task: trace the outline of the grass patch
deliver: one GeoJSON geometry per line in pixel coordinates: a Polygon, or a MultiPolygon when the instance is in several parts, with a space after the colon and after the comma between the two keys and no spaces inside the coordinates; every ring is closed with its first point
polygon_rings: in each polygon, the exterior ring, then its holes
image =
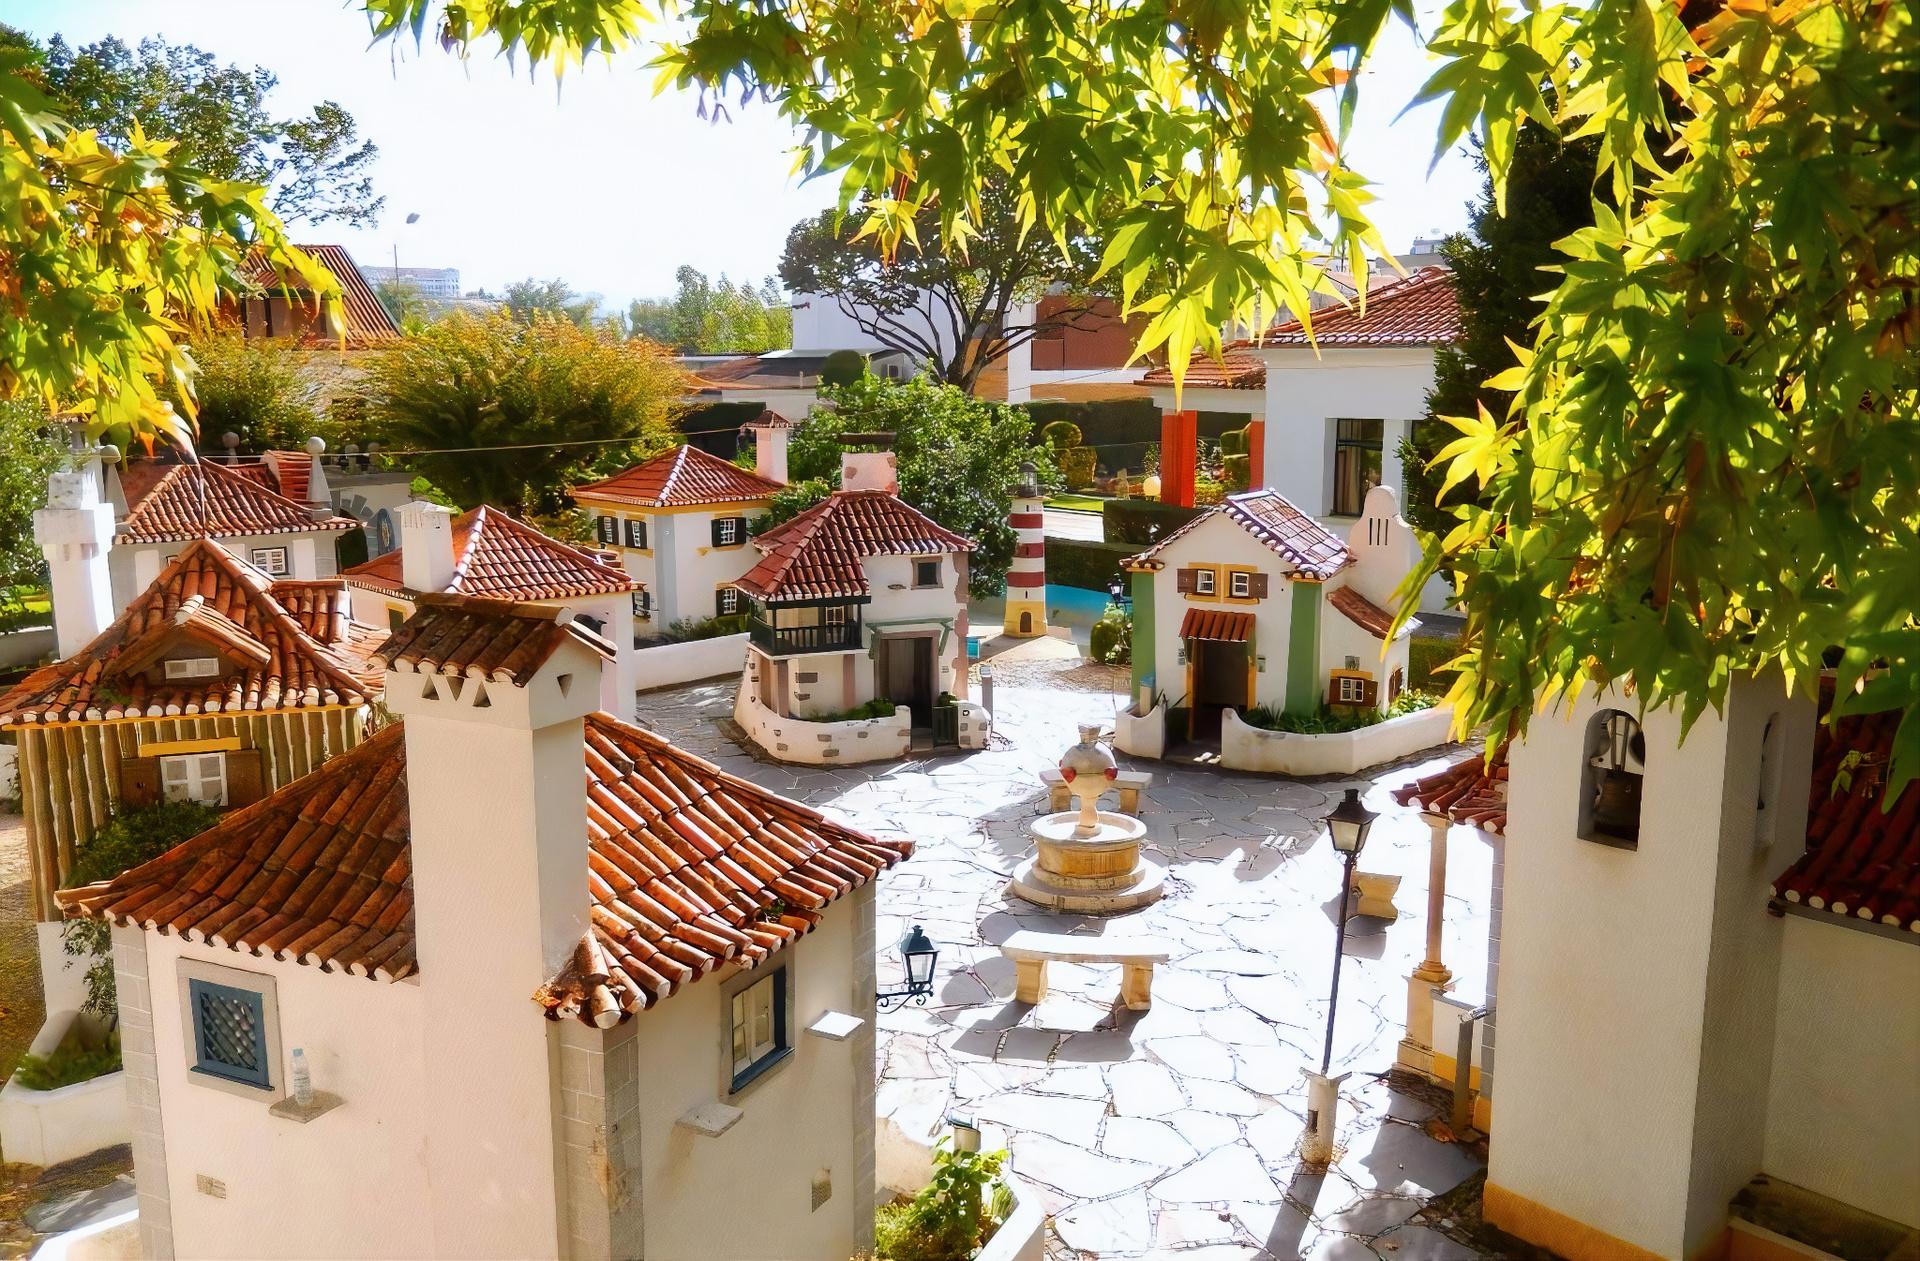
{"type": "Polygon", "coordinates": [[[1107,499],[1074,493],[1061,493],[1046,497],[1045,507],[1077,511],[1102,512],[1107,499]]]}

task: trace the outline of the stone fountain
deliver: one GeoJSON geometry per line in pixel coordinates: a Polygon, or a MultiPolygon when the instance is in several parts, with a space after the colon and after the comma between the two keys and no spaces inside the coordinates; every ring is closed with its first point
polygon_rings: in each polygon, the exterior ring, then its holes
{"type": "Polygon", "coordinates": [[[1160,898],[1166,869],[1141,855],[1145,827],[1139,819],[1126,814],[1098,809],[1099,798],[1112,787],[1117,768],[1111,754],[1098,741],[1100,726],[1081,726],[1079,743],[1069,749],[1058,764],[1066,787],[1079,807],[1046,815],[1029,824],[1037,852],[1017,865],[1009,885],[1012,894],[1052,910],[1110,915],[1136,909],[1160,898]]]}

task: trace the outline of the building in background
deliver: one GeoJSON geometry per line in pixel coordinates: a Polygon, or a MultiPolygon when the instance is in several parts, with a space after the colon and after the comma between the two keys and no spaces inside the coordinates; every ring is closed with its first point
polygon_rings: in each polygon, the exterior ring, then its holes
{"type": "Polygon", "coordinates": [[[298,246],[333,274],[340,286],[340,305],[336,318],[324,315],[319,299],[295,278],[284,275],[258,255],[248,263],[247,274],[253,286],[252,292],[222,297],[221,312],[244,336],[283,339],[302,345],[327,345],[347,349],[372,348],[401,336],[392,315],[379,300],[367,278],[344,247],[331,244],[306,244],[298,246]]]}
{"type": "Polygon", "coordinates": [[[160,859],[62,897],[68,907],[112,922],[144,1257],[767,1257],[837,1261],[871,1250],[875,1202],[875,878],[912,849],[850,830],[595,709],[607,644],[551,609],[431,594],[376,655],[397,724],[160,859]],[[752,1168],[752,1195],[740,1196],[741,1169],[752,1168]]]}
{"type": "Polygon", "coordinates": [[[422,297],[436,301],[448,301],[462,297],[458,268],[400,267],[386,265],[363,268],[366,278],[376,285],[406,286],[422,297]]]}

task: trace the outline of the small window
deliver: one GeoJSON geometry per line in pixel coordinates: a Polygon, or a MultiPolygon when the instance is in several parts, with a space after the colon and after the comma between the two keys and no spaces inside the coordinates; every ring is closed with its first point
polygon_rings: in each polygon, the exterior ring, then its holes
{"type": "Polygon", "coordinates": [[[398,632],[403,626],[407,620],[407,614],[404,609],[397,607],[388,607],[388,624],[391,632],[398,632]]]}
{"type": "Polygon", "coordinates": [[[632,613],[638,620],[650,620],[652,611],[652,599],[650,591],[640,591],[634,593],[632,597],[632,613]]]}
{"type": "Polygon", "coordinates": [[[287,548],[282,547],[253,548],[250,554],[251,564],[272,576],[283,577],[288,574],[287,548]]]}
{"type": "Polygon", "coordinates": [[[1196,594],[1205,595],[1216,595],[1217,574],[1212,569],[1198,569],[1194,573],[1196,594]]]}
{"type": "Polygon", "coordinates": [[[635,519],[628,519],[625,524],[627,546],[636,549],[644,549],[648,546],[646,524],[643,520],[635,519]]]}
{"type": "Polygon", "coordinates": [[[936,559],[922,559],[914,561],[914,580],[913,584],[915,588],[928,588],[939,587],[941,580],[941,562],[936,559]]]}
{"type": "Polygon", "coordinates": [[[1245,572],[1235,572],[1230,575],[1230,584],[1229,595],[1234,598],[1243,599],[1251,597],[1252,574],[1245,572]]]}
{"type": "Polygon", "coordinates": [[[717,534],[717,542],[719,546],[734,546],[740,541],[740,531],[741,519],[730,517],[719,519],[716,524],[717,534]]]}
{"type": "Polygon", "coordinates": [[[1357,677],[1343,676],[1337,680],[1339,701],[1343,704],[1360,704],[1364,702],[1365,688],[1365,680],[1357,677]]]}
{"type": "Polygon", "coordinates": [[[1381,481],[1384,443],[1384,421],[1377,419],[1343,419],[1337,419],[1333,475],[1333,501],[1331,514],[1337,516],[1358,516],[1362,513],[1367,493],[1381,481]]]}
{"type": "Polygon", "coordinates": [[[717,597],[717,612],[722,616],[734,615],[740,611],[741,603],[741,595],[737,588],[730,587],[723,587],[718,590],[717,597]]]}
{"type": "Polygon", "coordinates": [[[787,972],[782,968],[733,994],[731,1001],[731,1090],[737,1092],[786,1056],[789,1046],[785,984],[787,972]]]}
{"type": "Polygon", "coordinates": [[[216,752],[164,756],[160,758],[160,776],[163,796],[168,802],[195,801],[212,806],[227,805],[227,790],[224,754],[216,752]]]}
{"type": "Polygon", "coordinates": [[[168,679],[186,679],[216,677],[221,672],[219,659],[212,657],[168,659],[164,663],[164,677],[168,679]]]}
{"type": "Polygon", "coordinates": [[[822,612],[823,624],[830,626],[843,626],[847,624],[848,618],[848,610],[845,606],[837,605],[825,606],[822,612]]]}
{"type": "Polygon", "coordinates": [[[188,1001],[194,1036],[195,1072],[269,1092],[273,1087],[264,996],[260,991],[198,979],[188,979],[188,1001]]]}
{"type": "Polygon", "coordinates": [[[1577,834],[1584,839],[1625,848],[1637,848],[1646,748],[1642,727],[1630,714],[1608,708],[1595,714],[1588,724],[1584,748],[1577,834]]]}
{"type": "Polygon", "coordinates": [[[602,544],[613,545],[618,543],[620,523],[617,517],[606,515],[595,517],[596,540],[602,544]]]}

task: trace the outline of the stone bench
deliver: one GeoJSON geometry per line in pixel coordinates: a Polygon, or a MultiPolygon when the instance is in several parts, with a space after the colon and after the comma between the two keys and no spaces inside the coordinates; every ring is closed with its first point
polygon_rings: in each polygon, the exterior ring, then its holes
{"type": "MultiPolygon", "coordinates": [[[[1118,772],[1110,783],[1119,792],[1119,811],[1138,818],[1141,795],[1153,778],[1151,773],[1123,771],[1118,772]]],[[[1062,772],[1056,767],[1048,767],[1041,772],[1041,777],[1049,791],[1049,809],[1055,813],[1070,809],[1070,792],[1062,772]]]]}
{"type": "Polygon", "coordinates": [[[1355,872],[1350,895],[1349,915],[1362,915],[1389,921],[1397,921],[1398,913],[1392,900],[1403,878],[1396,875],[1355,872]]]}
{"type": "Polygon", "coordinates": [[[1168,961],[1171,952],[1163,942],[1149,938],[1093,937],[1022,930],[1013,934],[1000,948],[1002,954],[1016,962],[1016,999],[1025,1004],[1039,1004],[1047,992],[1046,969],[1049,962],[1116,963],[1123,965],[1121,996],[1129,1010],[1146,1010],[1150,1005],[1154,965],[1168,961]]]}

